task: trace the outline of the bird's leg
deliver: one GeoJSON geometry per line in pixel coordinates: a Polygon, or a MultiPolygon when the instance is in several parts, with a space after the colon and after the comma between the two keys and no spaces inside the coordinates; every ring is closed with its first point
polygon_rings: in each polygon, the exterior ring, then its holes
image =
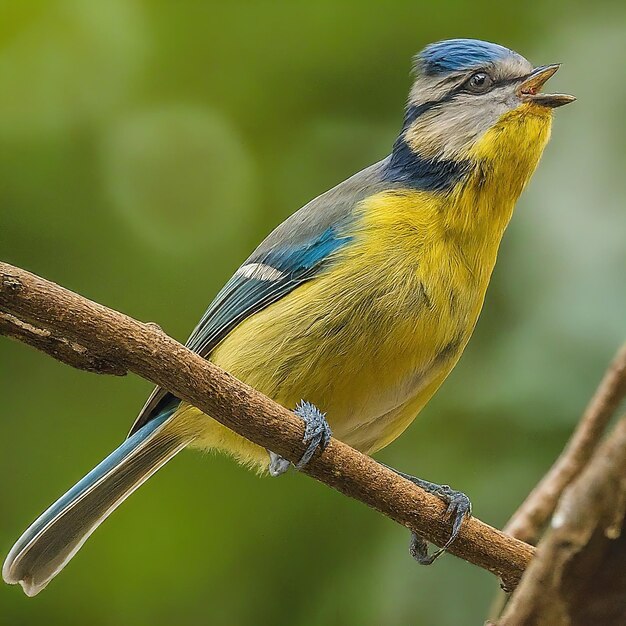
{"type": "MultiPolygon", "coordinates": [[[[316,407],[311,403],[301,400],[294,410],[294,414],[302,419],[305,424],[305,430],[303,442],[309,444],[301,459],[295,466],[298,469],[302,469],[310,460],[317,449],[324,450],[330,441],[332,433],[324,414],[316,407]]],[[[269,450],[270,460],[269,471],[272,476],[279,476],[287,471],[290,465],[289,461],[269,450]]]]}
{"type": "Polygon", "coordinates": [[[470,499],[462,492],[453,490],[447,485],[440,485],[403,473],[383,464],[387,468],[418,486],[427,492],[437,496],[447,504],[446,516],[453,520],[451,535],[445,545],[429,555],[426,540],[413,532],[411,536],[410,553],[417,562],[423,565],[430,565],[450,547],[457,537],[464,519],[471,515],[472,508],[470,499]]]}

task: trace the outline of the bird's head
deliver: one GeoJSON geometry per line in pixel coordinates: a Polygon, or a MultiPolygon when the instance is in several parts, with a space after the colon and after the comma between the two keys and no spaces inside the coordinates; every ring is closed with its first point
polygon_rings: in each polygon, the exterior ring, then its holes
{"type": "Polygon", "coordinates": [[[410,92],[403,129],[397,142],[422,159],[456,161],[479,159],[506,159],[508,155],[521,152],[536,153],[535,165],[549,137],[553,109],[574,101],[574,96],[559,94],[546,94],[541,92],[542,85],[558,70],[559,64],[535,67],[521,55],[500,45],[471,39],[454,39],[428,45],[415,59],[415,81],[410,92]]]}

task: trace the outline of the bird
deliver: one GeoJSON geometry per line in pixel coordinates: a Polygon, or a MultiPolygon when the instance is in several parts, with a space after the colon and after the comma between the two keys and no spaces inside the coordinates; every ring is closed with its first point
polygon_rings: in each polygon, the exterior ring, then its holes
{"type": "MultiPolygon", "coordinates": [[[[296,467],[300,469],[325,448],[331,435],[370,456],[403,434],[444,381],[461,356],[477,323],[502,239],[517,200],[535,170],[551,133],[553,110],[576,100],[571,95],[542,93],[542,87],[561,65],[536,66],[506,46],[474,39],[452,39],[429,44],[414,57],[412,82],[400,131],[387,156],[309,202],[272,231],[220,290],[189,337],[186,346],[295,413],[305,423],[306,452],[296,467]]],[[[158,386],[148,399],[123,443],[48,509],[20,537],[7,556],[1,575],[8,584],[20,583],[27,596],[36,595],[57,575],[108,515],[153,474],[185,447],[220,451],[263,473],[278,477],[291,467],[286,459],[246,439],[158,386]]],[[[444,500],[454,523],[448,543],[430,556],[425,541],[413,534],[411,549],[418,562],[431,563],[456,537],[463,521],[471,512],[471,502],[463,492],[397,472],[444,500]]]]}

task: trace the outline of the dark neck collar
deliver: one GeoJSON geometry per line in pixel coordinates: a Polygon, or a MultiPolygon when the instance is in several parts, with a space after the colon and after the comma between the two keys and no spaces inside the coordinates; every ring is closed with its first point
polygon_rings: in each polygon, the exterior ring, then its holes
{"type": "Polygon", "coordinates": [[[385,179],[391,182],[395,182],[410,188],[426,191],[446,192],[457,184],[470,171],[470,161],[456,161],[437,158],[425,158],[411,150],[404,137],[404,128],[395,143],[385,171],[385,179]]]}

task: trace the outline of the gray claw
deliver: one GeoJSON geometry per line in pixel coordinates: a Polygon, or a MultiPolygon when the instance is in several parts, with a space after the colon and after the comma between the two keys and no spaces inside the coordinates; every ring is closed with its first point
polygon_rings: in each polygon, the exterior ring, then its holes
{"type": "MultiPolygon", "coordinates": [[[[300,460],[296,465],[296,469],[302,469],[310,460],[317,449],[324,450],[329,443],[332,435],[331,430],[325,418],[325,415],[311,403],[301,400],[294,410],[294,414],[301,418],[305,423],[305,430],[303,442],[309,444],[305,452],[300,460]]],[[[270,458],[269,471],[271,476],[276,477],[285,473],[289,468],[291,464],[288,460],[273,452],[268,450],[270,458]]]]}
{"type": "Polygon", "coordinates": [[[332,435],[330,428],[323,413],[311,403],[301,400],[294,410],[295,415],[299,416],[305,423],[305,430],[303,442],[309,444],[305,452],[300,460],[296,465],[296,469],[302,469],[310,460],[317,449],[324,450],[329,443],[332,435]]]}
{"type": "Polygon", "coordinates": [[[471,502],[467,495],[461,492],[453,490],[447,485],[436,486],[431,492],[448,504],[446,512],[446,516],[453,519],[453,524],[451,534],[445,545],[438,549],[430,555],[428,555],[427,542],[421,537],[412,532],[410,547],[410,553],[417,562],[423,565],[430,565],[452,545],[458,536],[462,523],[466,517],[470,516],[472,511],[471,502]]]}
{"type": "Polygon", "coordinates": [[[385,466],[426,491],[440,498],[447,505],[446,516],[453,519],[451,535],[443,547],[439,548],[432,554],[428,556],[427,541],[412,532],[410,547],[410,553],[417,562],[424,565],[430,565],[453,544],[459,533],[463,520],[471,515],[472,509],[470,498],[463,493],[452,489],[447,485],[441,485],[424,480],[385,466]]]}
{"type": "Polygon", "coordinates": [[[270,457],[269,472],[272,477],[277,477],[287,472],[291,464],[288,460],[275,453],[271,451],[268,451],[270,457]]]}

